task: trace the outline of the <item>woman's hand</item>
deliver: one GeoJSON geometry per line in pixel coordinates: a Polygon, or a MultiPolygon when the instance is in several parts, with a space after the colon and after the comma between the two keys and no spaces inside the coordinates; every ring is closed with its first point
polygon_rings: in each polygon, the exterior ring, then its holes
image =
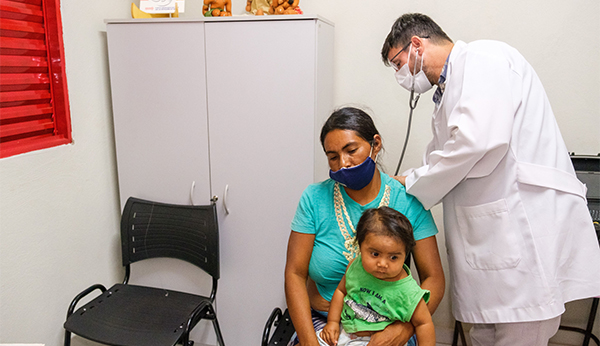
{"type": "Polygon", "coordinates": [[[400,346],[406,344],[411,337],[414,333],[414,328],[412,324],[398,321],[389,325],[383,330],[372,335],[370,341],[366,346],[400,346]]]}

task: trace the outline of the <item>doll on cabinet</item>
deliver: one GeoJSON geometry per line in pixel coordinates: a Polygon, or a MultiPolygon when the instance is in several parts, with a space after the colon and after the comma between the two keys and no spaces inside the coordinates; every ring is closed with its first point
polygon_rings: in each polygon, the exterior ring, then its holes
{"type": "Polygon", "coordinates": [[[302,14],[299,10],[298,3],[299,5],[299,0],[273,0],[270,7],[269,12],[271,14],[302,14]]]}
{"type": "Polygon", "coordinates": [[[247,2],[246,11],[253,14],[257,15],[263,15],[268,14],[271,7],[272,0],[247,0],[247,2]]]}
{"type": "Polygon", "coordinates": [[[206,17],[231,16],[231,0],[204,0],[203,11],[203,15],[206,17]]]}
{"type": "Polygon", "coordinates": [[[299,0],[247,0],[246,11],[252,13],[256,15],[273,14],[303,14],[298,5],[299,0]]]}

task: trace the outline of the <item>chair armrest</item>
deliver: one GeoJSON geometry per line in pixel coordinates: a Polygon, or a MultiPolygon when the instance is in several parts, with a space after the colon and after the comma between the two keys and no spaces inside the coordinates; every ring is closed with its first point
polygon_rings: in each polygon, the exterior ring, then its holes
{"type": "Polygon", "coordinates": [[[194,325],[198,322],[198,315],[206,309],[207,311],[204,313],[211,314],[216,320],[216,315],[211,303],[208,301],[204,301],[196,307],[190,315],[185,328],[181,341],[184,346],[188,345],[189,341],[189,334],[194,325]]]}
{"type": "Polygon", "coordinates": [[[198,322],[198,315],[206,309],[205,313],[208,314],[212,314],[212,316],[215,316],[214,308],[213,308],[211,303],[208,301],[203,301],[194,309],[190,315],[190,317],[188,320],[185,331],[189,333],[196,322],[198,322]]]}
{"type": "Polygon", "coordinates": [[[106,289],[103,285],[99,284],[96,284],[89,287],[77,295],[72,301],[68,309],[67,315],[67,319],[72,315],[74,311],[76,306],[81,299],[93,291],[97,289],[99,289],[103,294],[106,290],[106,289]]]}
{"type": "Polygon", "coordinates": [[[282,312],[280,308],[276,307],[272,312],[264,328],[262,339],[262,346],[266,346],[268,345],[269,337],[271,333],[271,329],[273,326],[277,326],[282,316],[282,312]]]}

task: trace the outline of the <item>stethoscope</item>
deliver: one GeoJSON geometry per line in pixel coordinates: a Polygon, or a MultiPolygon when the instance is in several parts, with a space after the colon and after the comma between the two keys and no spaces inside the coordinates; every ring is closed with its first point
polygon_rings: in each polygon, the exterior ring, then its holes
{"type": "Polygon", "coordinates": [[[417,105],[418,101],[420,97],[420,93],[415,96],[414,87],[414,80],[413,83],[413,87],[410,93],[409,104],[410,111],[409,112],[409,117],[407,130],[403,147],[396,170],[394,176],[397,176],[400,169],[401,164],[403,160],[409,138],[411,127],[413,112],[417,105]]]}

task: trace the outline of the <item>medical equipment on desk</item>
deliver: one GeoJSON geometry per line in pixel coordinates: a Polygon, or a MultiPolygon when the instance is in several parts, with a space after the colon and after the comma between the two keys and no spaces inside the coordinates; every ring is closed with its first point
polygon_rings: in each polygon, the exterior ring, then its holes
{"type": "Polygon", "coordinates": [[[589,155],[576,155],[571,152],[571,159],[578,179],[586,185],[587,189],[586,197],[588,202],[588,206],[599,241],[600,239],[600,154],[595,156],[589,155]]]}

